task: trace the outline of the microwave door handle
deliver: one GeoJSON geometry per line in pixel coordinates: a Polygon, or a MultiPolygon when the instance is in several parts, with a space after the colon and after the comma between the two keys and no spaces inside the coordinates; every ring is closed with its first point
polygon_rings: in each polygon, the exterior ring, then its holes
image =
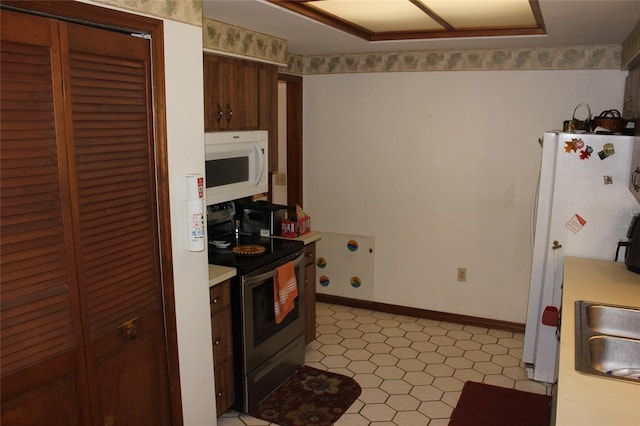
{"type": "Polygon", "coordinates": [[[258,162],[258,172],[254,181],[254,185],[258,185],[260,182],[262,176],[263,170],[263,154],[257,143],[254,143],[254,148],[257,154],[258,162]]]}

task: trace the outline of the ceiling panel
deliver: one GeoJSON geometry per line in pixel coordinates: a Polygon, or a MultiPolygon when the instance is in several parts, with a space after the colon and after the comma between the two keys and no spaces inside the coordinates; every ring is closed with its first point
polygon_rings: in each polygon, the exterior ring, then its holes
{"type": "Polygon", "coordinates": [[[375,0],[325,0],[321,1],[311,1],[307,3],[310,7],[322,12],[330,14],[348,23],[354,24],[373,33],[403,31],[415,31],[444,30],[442,26],[417,6],[408,0],[389,0],[385,1],[375,0]]]}
{"type": "Polygon", "coordinates": [[[282,0],[268,0],[273,4],[309,18],[370,41],[436,38],[541,34],[545,34],[544,23],[539,8],[538,0],[302,0],[298,1],[282,0]]]}
{"type": "Polygon", "coordinates": [[[538,25],[533,9],[539,7],[537,1],[531,5],[528,0],[418,0],[449,23],[456,29],[471,28],[519,28],[535,27],[538,25]]]}
{"type": "Polygon", "coordinates": [[[479,33],[472,37],[447,37],[424,39],[386,40],[373,41],[364,39],[348,32],[288,10],[266,0],[203,0],[202,4],[204,17],[227,23],[287,40],[287,52],[300,55],[316,55],[403,51],[524,48],[540,46],[565,46],[580,45],[621,44],[631,33],[640,20],[640,0],[539,0],[540,13],[545,24],[546,34],[508,34],[501,36],[490,36],[479,33]]]}

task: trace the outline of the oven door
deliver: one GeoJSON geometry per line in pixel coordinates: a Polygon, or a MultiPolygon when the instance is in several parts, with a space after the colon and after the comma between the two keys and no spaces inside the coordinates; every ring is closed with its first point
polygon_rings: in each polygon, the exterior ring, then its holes
{"type": "Polygon", "coordinates": [[[293,341],[304,333],[304,294],[305,296],[303,254],[299,252],[251,274],[244,275],[242,286],[243,298],[243,334],[245,354],[244,359],[244,371],[246,376],[260,366],[293,341]],[[276,267],[284,264],[289,261],[294,262],[298,292],[298,296],[295,300],[295,308],[289,312],[280,324],[276,324],[274,306],[274,283],[276,275],[276,267]]]}

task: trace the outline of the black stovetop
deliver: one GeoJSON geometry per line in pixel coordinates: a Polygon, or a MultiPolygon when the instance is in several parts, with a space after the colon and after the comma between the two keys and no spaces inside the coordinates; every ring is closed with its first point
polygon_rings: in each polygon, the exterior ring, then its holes
{"type": "Polygon", "coordinates": [[[211,238],[208,247],[208,258],[209,264],[213,264],[232,267],[238,270],[239,275],[245,275],[297,252],[302,251],[304,247],[304,243],[300,241],[287,239],[263,237],[252,235],[239,235],[238,240],[233,233],[222,236],[211,238]],[[239,245],[259,245],[265,247],[265,252],[260,254],[250,255],[240,255],[232,252],[232,248],[239,245]],[[228,247],[220,247],[228,243],[228,247]]]}

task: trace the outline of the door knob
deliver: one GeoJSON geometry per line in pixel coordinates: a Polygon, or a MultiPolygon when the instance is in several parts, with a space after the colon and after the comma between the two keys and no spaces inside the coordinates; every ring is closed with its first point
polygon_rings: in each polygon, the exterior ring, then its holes
{"type": "Polygon", "coordinates": [[[131,322],[126,323],[123,328],[123,332],[124,336],[130,340],[134,340],[137,338],[138,334],[137,326],[132,322],[134,321],[129,321],[131,322]]]}

